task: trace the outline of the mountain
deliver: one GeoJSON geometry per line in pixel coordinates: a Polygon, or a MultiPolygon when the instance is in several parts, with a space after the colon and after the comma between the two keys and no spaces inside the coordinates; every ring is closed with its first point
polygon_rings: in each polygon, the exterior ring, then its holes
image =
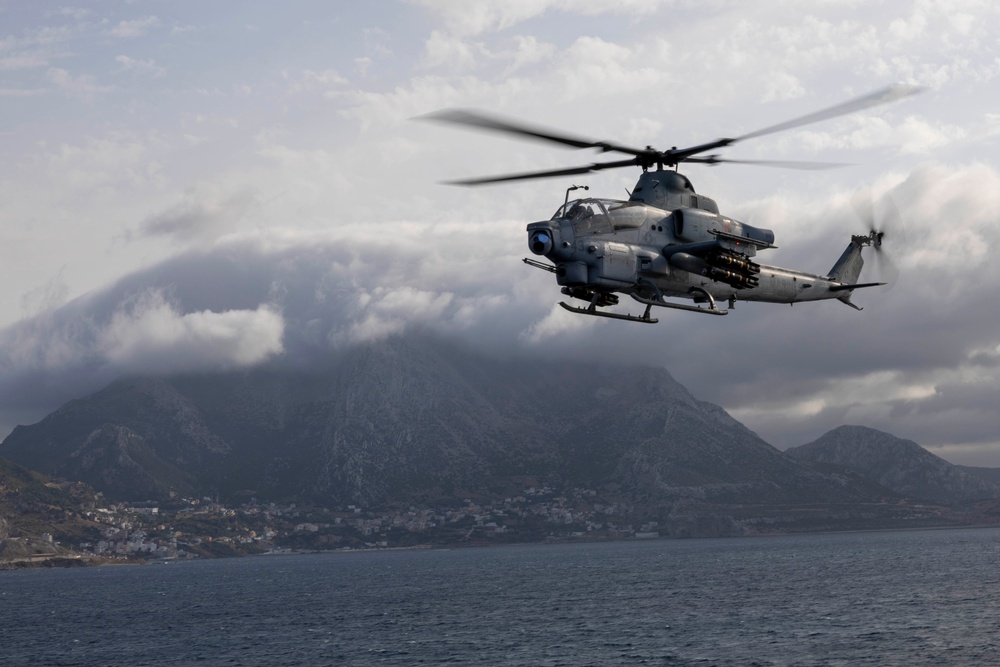
{"type": "Polygon", "coordinates": [[[178,495],[214,495],[226,500],[308,500],[327,505],[427,502],[476,494],[500,496],[519,493],[532,479],[553,482],[564,488],[599,488],[653,501],[688,500],[713,503],[788,503],[855,502],[888,493],[842,476],[821,473],[770,446],[719,407],[696,399],[662,369],[524,357],[497,357],[438,338],[413,335],[361,346],[330,357],[308,369],[267,367],[249,371],[165,378],[125,378],[90,396],[69,402],[33,426],[18,426],[0,446],[0,455],[50,475],[87,482],[113,499],[143,500],[178,495]]]}
{"type": "Polygon", "coordinates": [[[57,555],[65,552],[57,542],[76,543],[85,538],[99,537],[98,525],[84,515],[85,508],[94,504],[96,497],[94,489],[78,483],[57,483],[47,477],[6,460],[0,458],[0,563],[57,555]]]}
{"type": "Polygon", "coordinates": [[[958,469],[975,477],[983,479],[993,484],[1000,485],[1000,468],[969,466],[957,465],[958,469]]]}
{"type": "Polygon", "coordinates": [[[883,432],[860,426],[843,426],[828,432],[814,442],[786,450],[786,454],[802,461],[839,466],[868,478],[904,496],[938,502],[951,503],[1000,497],[1000,487],[936,456],[912,441],[904,440],[883,432]]]}

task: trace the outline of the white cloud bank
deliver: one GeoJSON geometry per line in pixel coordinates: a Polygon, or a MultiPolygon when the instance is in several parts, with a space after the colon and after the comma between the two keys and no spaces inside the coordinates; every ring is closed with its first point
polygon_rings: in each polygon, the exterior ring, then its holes
{"type": "Polygon", "coordinates": [[[224,370],[255,365],[283,352],[282,340],[284,323],[279,312],[265,305],[253,310],[229,310],[221,312],[206,310],[183,314],[165,298],[163,290],[152,289],[130,300],[115,311],[107,325],[100,330],[94,352],[124,372],[159,374],[224,370]]]}

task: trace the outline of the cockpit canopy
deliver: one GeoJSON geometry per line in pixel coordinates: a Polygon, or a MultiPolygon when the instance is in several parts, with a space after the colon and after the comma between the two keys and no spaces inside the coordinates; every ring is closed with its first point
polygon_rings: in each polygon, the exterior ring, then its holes
{"type": "Polygon", "coordinates": [[[587,198],[568,201],[553,215],[552,220],[569,219],[577,234],[608,232],[638,228],[650,217],[663,218],[663,212],[637,202],[608,199],[587,198]]]}

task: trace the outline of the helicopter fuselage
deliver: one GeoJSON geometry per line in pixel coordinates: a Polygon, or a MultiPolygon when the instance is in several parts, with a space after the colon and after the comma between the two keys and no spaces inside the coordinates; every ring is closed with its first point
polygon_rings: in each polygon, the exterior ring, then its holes
{"type": "MultiPolygon", "coordinates": [[[[837,298],[851,305],[849,298],[857,280],[862,264],[860,250],[870,239],[856,236],[828,275],[821,275],[754,262],[757,251],[773,248],[774,232],[722,216],[713,200],[696,194],[688,179],[676,171],[644,172],[628,201],[592,198],[569,200],[548,220],[527,225],[530,251],[551,261],[552,268],[530,259],[525,262],[553,271],[565,295],[591,302],[587,310],[565,306],[572,311],[601,315],[595,308],[617,304],[617,293],[629,294],[645,304],[726,314],[715,306],[715,300],[727,300],[732,308],[736,300],[789,303],[837,298]],[[692,299],[697,303],[709,303],[709,309],[672,305],[666,298],[692,299]]],[[[647,310],[645,317],[626,316],[622,318],[650,321],[647,310]]]]}

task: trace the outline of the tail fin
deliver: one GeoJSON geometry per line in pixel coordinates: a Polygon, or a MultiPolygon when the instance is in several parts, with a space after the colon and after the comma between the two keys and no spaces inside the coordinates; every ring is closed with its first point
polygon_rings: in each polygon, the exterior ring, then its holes
{"type": "Polygon", "coordinates": [[[831,279],[842,283],[853,284],[857,282],[859,276],[864,263],[863,258],[861,254],[862,244],[852,237],[852,241],[844,251],[831,270],[829,275],[831,279]]]}
{"type": "Polygon", "coordinates": [[[841,295],[837,297],[838,300],[860,311],[861,307],[855,305],[850,300],[854,287],[867,287],[881,284],[883,283],[869,283],[858,285],[857,282],[864,263],[861,251],[869,237],[863,236],[853,236],[851,242],[844,251],[831,270],[829,276],[833,280],[844,284],[830,289],[834,291],[844,291],[841,295]]]}

